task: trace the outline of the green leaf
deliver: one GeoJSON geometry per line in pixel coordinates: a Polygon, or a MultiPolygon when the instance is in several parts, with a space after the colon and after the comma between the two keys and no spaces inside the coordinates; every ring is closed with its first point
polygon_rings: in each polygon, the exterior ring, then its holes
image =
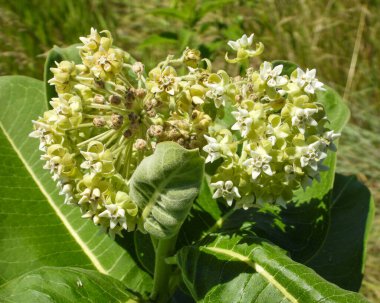
{"type": "Polygon", "coordinates": [[[153,275],[154,271],[155,261],[155,249],[152,242],[150,235],[145,233],[145,234],[137,230],[134,233],[134,243],[136,255],[140,263],[146,271],[153,275]]]}
{"type": "Polygon", "coordinates": [[[189,212],[195,198],[198,194],[203,176],[204,166],[204,160],[200,156],[198,150],[188,150],[173,142],[164,142],[158,144],[154,154],[144,159],[137,168],[132,177],[130,183],[130,195],[142,211],[142,217],[144,221],[144,227],[146,231],[155,237],[160,238],[169,238],[175,235],[178,231],[189,212]]]}
{"type": "Polygon", "coordinates": [[[177,255],[177,261],[182,271],[184,281],[197,302],[242,303],[249,302],[266,302],[270,303],[279,302],[338,302],[351,303],[367,302],[360,294],[344,290],[322,278],[311,269],[290,259],[284,251],[256,237],[238,235],[216,235],[207,239],[195,246],[184,247],[177,255]]]}
{"type": "Polygon", "coordinates": [[[29,78],[17,76],[0,77],[0,105],[2,109],[0,113],[0,179],[0,211],[2,215],[0,222],[0,283],[3,283],[24,273],[43,266],[74,266],[97,270],[102,273],[110,275],[117,279],[125,281],[129,288],[142,292],[149,292],[152,286],[152,279],[148,274],[138,267],[128,252],[105,234],[99,234],[99,230],[91,221],[82,219],[79,208],[75,208],[63,204],[63,197],[58,195],[58,191],[49,173],[42,169],[42,163],[39,159],[38,141],[27,136],[32,130],[31,120],[36,118],[48,109],[45,101],[44,82],[29,78]]]}
{"type": "Polygon", "coordinates": [[[239,230],[253,232],[259,236],[272,242],[289,252],[292,259],[313,268],[319,274],[329,281],[349,290],[358,291],[362,282],[367,237],[373,212],[373,202],[367,188],[352,177],[346,177],[338,174],[335,179],[333,193],[328,193],[322,201],[314,199],[310,202],[299,205],[292,203],[286,208],[277,213],[273,212],[253,209],[236,211],[231,215],[222,221],[222,232],[233,232],[239,230]]]}
{"type": "Polygon", "coordinates": [[[200,190],[199,194],[194,203],[189,215],[187,217],[180,231],[177,242],[177,249],[183,246],[192,244],[200,239],[209,231],[215,226],[216,222],[220,219],[222,212],[219,208],[216,200],[212,198],[212,193],[207,180],[206,177],[204,177],[200,190]]]}
{"type": "Polygon", "coordinates": [[[366,244],[372,221],[374,214],[374,203],[369,190],[354,177],[347,177],[337,174],[335,179],[328,220],[325,221],[328,229],[326,235],[322,244],[316,253],[305,264],[313,269],[328,280],[346,289],[357,291],[360,289],[364,269],[366,252],[366,244]]]}
{"type": "Polygon", "coordinates": [[[54,86],[50,85],[47,81],[53,78],[53,74],[49,69],[53,67],[57,67],[55,62],[60,62],[65,60],[74,62],[78,64],[82,62],[80,57],[78,48],[77,47],[81,44],[75,44],[68,47],[62,48],[55,46],[49,51],[47,58],[45,62],[44,71],[44,79],[45,87],[46,101],[48,102],[54,97],[58,97],[54,86]]]}
{"type": "Polygon", "coordinates": [[[23,275],[11,281],[0,287],[0,298],[1,302],[17,303],[22,302],[31,302],[48,303],[63,302],[67,303],[72,302],[112,302],[137,303],[138,299],[132,294],[125,291],[125,287],[123,283],[111,277],[92,270],[85,270],[80,268],[66,267],[42,267],[42,268],[23,275]]]}
{"type": "MultiPolygon", "coordinates": [[[[221,213],[216,201],[212,199],[212,195],[206,178],[204,178],[200,188],[200,191],[198,196],[194,202],[189,214],[186,218],[178,234],[176,245],[176,251],[184,246],[192,244],[205,236],[206,232],[212,229],[217,221],[220,217],[221,213]]],[[[135,232],[135,248],[139,261],[146,270],[152,274],[154,273],[155,254],[155,250],[152,244],[151,238],[148,234],[144,234],[140,232],[135,232]]],[[[178,289],[172,300],[174,302],[188,302],[189,298],[178,289]]],[[[180,286],[181,289],[186,288],[180,286]]]]}

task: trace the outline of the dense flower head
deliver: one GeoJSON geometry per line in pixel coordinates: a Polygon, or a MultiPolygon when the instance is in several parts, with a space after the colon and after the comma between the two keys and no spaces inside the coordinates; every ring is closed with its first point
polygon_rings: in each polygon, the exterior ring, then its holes
{"type": "MultiPolygon", "coordinates": [[[[189,149],[199,148],[208,163],[217,164],[216,173],[210,177],[214,199],[223,199],[230,206],[246,208],[265,203],[274,203],[285,206],[295,189],[308,186],[313,179],[318,179],[328,149],[335,150],[334,141],[339,135],[329,129],[324,107],[318,100],[317,92],[323,90],[323,85],[316,77],[316,71],[296,69],[290,76],[283,74],[283,66],[264,61],[258,70],[249,67],[243,76],[233,77],[223,70],[213,71],[211,62],[207,59],[202,59],[199,51],[187,48],[180,58],[168,57],[147,73],[143,63],[134,61],[128,53],[114,46],[111,34],[107,30],[99,33],[93,28],[89,36],[80,38],[83,43],[79,48],[82,64],[62,60],[52,70],[54,77],[48,82],[55,86],[58,96],[50,101],[52,108],[34,122],[35,129],[30,136],[40,139],[40,150],[44,152],[41,158],[57,183],[68,204],[80,206],[84,218],[89,218],[112,235],[142,227],[139,208],[129,196],[129,181],[134,171],[144,157],[151,155],[159,142],[173,141],[189,149]]],[[[244,35],[241,39],[227,43],[237,54],[235,59],[225,58],[230,63],[236,63],[263,53],[263,46],[260,42],[252,49],[254,36],[244,35]]]]}

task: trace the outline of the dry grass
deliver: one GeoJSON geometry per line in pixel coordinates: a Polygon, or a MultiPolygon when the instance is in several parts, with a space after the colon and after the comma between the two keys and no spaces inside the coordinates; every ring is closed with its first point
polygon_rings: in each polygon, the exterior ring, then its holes
{"type": "MultiPolygon", "coordinates": [[[[338,166],[338,171],[347,174],[357,174],[370,188],[375,198],[376,206],[380,207],[380,118],[380,45],[379,41],[380,23],[378,19],[380,15],[380,2],[376,0],[327,0],[323,1],[301,0],[236,1],[227,6],[216,9],[197,22],[166,17],[155,17],[147,12],[156,7],[167,7],[176,3],[182,11],[181,4],[195,1],[161,1],[149,0],[137,4],[124,0],[113,1],[67,0],[49,9],[40,3],[50,1],[10,1],[0,0],[0,23],[2,30],[0,34],[0,50],[2,59],[0,65],[0,74],[11,73],[20,73],[40,77],[43,58],[38,57],[54,44],[77,42],[77,37],[88,32],[90,26],[106,27],[117,32],[120,47],[133,50],[132,54],[145,62],[154,62],[161,58],[169,51],[176,53],[184,47],[183,43],[146,43],[146,38],[162,34],[171,37],[170,31],[193,47],[201,47],[204,53],[210,53],[217,58],[222,58],[225,51],[224,40],[237,38],[243,33],[253,32],[266,45],[265,60],[284,59],[296,62],[305,67],[317,68],[319,78],[344,95],[352,113],[352,117],[341,138],[338,166]],[[17,3],[16,7],[8,3],[17,3]]],[[[368,247],[368,256],[362,293],[373,302],[380,302],[380,214],[377,212],[368,247]]]]}

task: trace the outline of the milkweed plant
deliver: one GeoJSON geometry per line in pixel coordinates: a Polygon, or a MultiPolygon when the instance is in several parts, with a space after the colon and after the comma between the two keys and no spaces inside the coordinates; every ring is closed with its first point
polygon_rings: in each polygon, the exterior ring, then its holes
{"type": "MultiPolygon", "coordinates": [[[[143,62],[137,61],[127,52],[115,46],[111,32],[92,29],[88,36],[79,38],[82,44],[75,47],[77,59],[58,60],[48,67],[52,76],[46,81],[56,90],[49,100],[49,108],[33,120],[34,129],[28,136],[38,139],[44,169],[49,171],[66,205],[78,207],[82,218],[89,220],[116,243],[130,242],[127,251],[141,272],[145,271],[152,286],[144,288],[126,282],[122,292],[113,295],[116,302],[287,302],[367,302],[356,292],[362,276],[362,263],[354,274],[361,277],[354,287],[346,281],[355,279],[348,275],[345,281],[334,279],[328,270],[317,270],[325,266],[323,252],[330,232],[346,232],[335,229],[333,208],[342,195],[334,189],[347,181],[344,176],[334,177],[337,141],[346,118],[339,118],[345,106],[333,90],[318,80],[315,69],[303,69],[287,61],[264,61],[252,59],[263,55],[265,46],[251,35],[227,43],[229,50],[225,57],[225,69],[216,70],[209,59],[203,58],[199,50],[186,48],[179,57],[170,55],[150,70],[146,70],[143,62]],[[316,241],[308,253],[302,247],[316,241]],[[305,226],[311,226],[311,231],[305,235],[305,226]],[[297,240],[301,244],[291,247],[297,240]]],[[[86,283],[80,280],[75,287],[86,290],[86,283]]],[[[340,272],[339,264],[331,263],[331,270],[340,272]]],[[[359,251],[347,251],[348,260],[359,251]]],[[[90,302],[103,302],[101,296],[90,302]]],[[[365,256],[362,247],[358,256],[365,256]]],[[[364,219],[359,226],[367,225],[364,219]]],[[[360,242],[365,242],[364,232],[360,242]]]]}

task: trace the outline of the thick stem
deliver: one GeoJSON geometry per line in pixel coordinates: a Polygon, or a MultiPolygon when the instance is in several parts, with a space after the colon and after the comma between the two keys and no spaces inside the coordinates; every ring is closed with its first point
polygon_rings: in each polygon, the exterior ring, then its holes
{"type": "Polygon", "coordinates": [[[153,290],[150,297],[151,300],[158,303],[162,303],[167,302],[170,296],[170,289],[169,285],[170,279],[172,272],[172,265],[166,263],[165,259],[170,256],[174,253],[177,235],[169,239],[159,239],[156,249],[155,265],[154,276],[154,281],[153,290]]]}

